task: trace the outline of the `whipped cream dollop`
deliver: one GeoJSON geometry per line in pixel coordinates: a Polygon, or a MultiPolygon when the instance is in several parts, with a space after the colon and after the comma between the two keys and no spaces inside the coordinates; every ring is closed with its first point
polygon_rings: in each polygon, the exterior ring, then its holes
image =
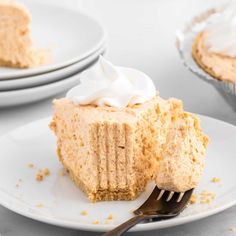
{"type": "Polygon", "coordinates": [[[205,44],[211,52],[218,53],[231,57],[235,57],[236,55],[236,8],[235,4],[231,4],[222,12],[214,14],[208,20],[206,28],[207,37],[205,39],[205,44]]]}
{"type": "Polygon", "coordinates": [[[67,98],[78,104],[83,105],[87,105],[91,104],[99,106],[109,106],[119,108],[123,108],[129,105],[140,104],[145,102],[155,97],[156,93],[156,89],[154,84],[152,80],[145,74],[137,70],[129,68],[115,66],[101,56],[100,55],[99,61],[90,69],[84,72],[80,75],[80,79],[81,83],[77,86],[68,91],[67,98]]]}

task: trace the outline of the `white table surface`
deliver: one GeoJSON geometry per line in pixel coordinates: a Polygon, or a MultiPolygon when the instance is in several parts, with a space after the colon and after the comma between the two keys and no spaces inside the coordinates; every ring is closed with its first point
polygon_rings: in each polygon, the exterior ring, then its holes
{"type": "MultiPolygon", "coordinates": [[[[86,12],[98,18],[105,26],[109,33],[109,49],[106,57],[115,63],[115,64],[137,68],[147,73],[154,80],[157,87],[161,94],[164,98],[175,97],[183,100],[186,110],[214,117],[231,123],[236,125],[236,115],[215,90],[214,88],[200,80],[185,69],[181,63],[174,45],[175,39],[175,30],[195,14],[215,4],[219,4],[226,1],[218,0],[103,0],[43,0],[39,1],[71,8],[75,8],[86,12]]],[[[223,235],[236,235],[236,232],[230,232],[229,228],[236,227],[236,206],[226,211],[211,217],[192,223],[172,228],[157,231],[134,233],[131,235],[158,235],[167,236],[171,235],[182,236],[201,236],[210,235],[214,236],[223,235]]],[[[0,206],[0,232],[2,236],[23,236],[34,235],[38,236],[87,235],[100,235],[94,233],[70,230],[52,226],[31,220],[13,213],[0,206]]],[[[51,99],[25,106],[5,109],[0,109],[0,135],[29,122],[43,117],[50,116],[51,112],[51,99]]]]}

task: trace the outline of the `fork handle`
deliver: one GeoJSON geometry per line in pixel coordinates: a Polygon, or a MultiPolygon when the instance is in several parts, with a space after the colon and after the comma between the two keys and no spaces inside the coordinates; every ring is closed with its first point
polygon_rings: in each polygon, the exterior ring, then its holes
{"type": "Polygon", "coordinates": [[[141,215],[137,215],[120,225],[114,229],[102,235],[105,236],[119,236],[126,232],[127,231],[132,227],[136,225],[138,223],[146,219],[154,218],[152,217],[154,216],[141,215]]]}

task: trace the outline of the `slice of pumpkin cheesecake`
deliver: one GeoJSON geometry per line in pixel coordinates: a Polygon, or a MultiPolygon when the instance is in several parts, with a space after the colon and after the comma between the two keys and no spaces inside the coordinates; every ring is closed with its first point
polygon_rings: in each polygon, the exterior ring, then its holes
{"type": "MultiPolygon", "coordinates": [[[[91,201],[110,200],[133,200],[142,192],[150,181],[156,179],[158,184],[163,188],[170,186],[175,188],[175,183],[171,177],[172,173],[183,175],[184,184],[189,188],[188,179],[192,175],[188,169],[185,175],[187,160],[199,161],[201,167],[200,176],[204,167],[200,159],[204,155],[205,145],[205,137],[193,116],[184,112],[181,101],[174,99],[164,100],[157,94],[155,86],[148,76],[134,69],[114,66],[101,57],[97,64],[92,68],[84,72],[80,76],[81,84],[71,89],[65,98],[55,100],[53,105],[54,111],[50,127],[55,133],[57,140],[57,151],[59,159],[70,175],[73,180],[87,195],[91,201]],[[179,172],[170,172],[164,160],[171,162],[175,168],[175,162],[178,161],[179,172]],[[201,147],[199,157],[192,154],[197,144],[201,147]]],[[[182,180],[180,175],[177,182],[182,180]]]]}
{"type": "Polygon", "coordinates": [[[34,67],[39,65],[48,63],[51,59],[51,55],[49,50],[43,49],[37,49],[33,47],[31,36],[30,27],[31,17],[29,12],[27,8],[23,5],[18,2],[10,0],[0,0],[0,66],[14,67],[19,68],[27,68],[34,67]]]}
{"type": "Polygon", "coordinates": [[[89,105],[83,106],[74,103],[66,98],[54,101],[54,116],[50,126],[57,137],[57,152],[60,160],[64,166],[69,172],[71,177],[74,181],[88,196],[91,201],[108,200],[131,200],[136,198],[144,189],[149,181],[153,178],[156,171],[158,158],[160,154],[161,143],[165,141],[165,134],[171,121],[171,113],[175,106],[176,100],[165,101],[159,97],[156,97],[140,105],[136,105],[122,109],[117,109],[109,107],[97,107],[89,105]]]}

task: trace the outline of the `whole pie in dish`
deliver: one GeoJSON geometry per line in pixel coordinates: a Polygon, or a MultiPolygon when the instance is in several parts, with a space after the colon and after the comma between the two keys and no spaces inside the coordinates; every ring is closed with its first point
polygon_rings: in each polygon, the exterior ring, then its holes
{"type": "Polygon", "coordinates": [[[209,17],[205,23],[206,25],[204,29],[200,32],[199,32],[194,40],[192,47],[192,53],[193,57],[199,66],[213,77],[219,80],[229,82],[236,83],[236,22],[235,7],[232,6],[227,8],[222,12],[216,13],[209,17]]]}

